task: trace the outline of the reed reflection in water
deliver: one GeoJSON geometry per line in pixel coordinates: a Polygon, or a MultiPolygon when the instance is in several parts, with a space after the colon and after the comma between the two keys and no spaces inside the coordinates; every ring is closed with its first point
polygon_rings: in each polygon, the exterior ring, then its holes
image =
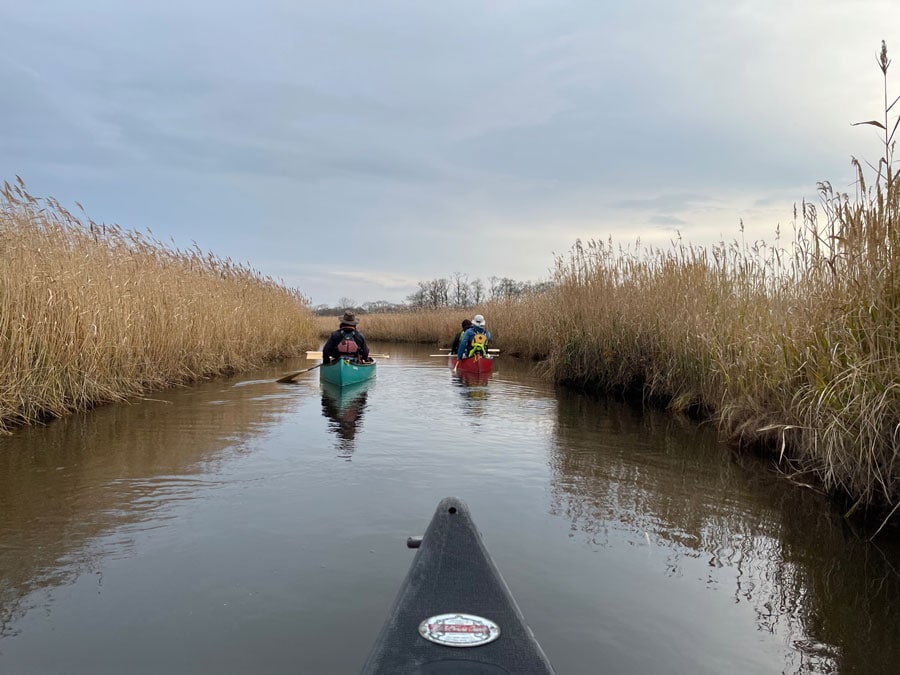
{"type": "Polygon", "coordinates": [[[239,381],[226,379],[156,394],[156,398],[131,404],[111,405],[55,421],[43,427],[22,428],[12,436],[0,439],[0,638],[14,633],[13,622],[48,597],[52,590],[86,574],[96,573],[103,558],[129,556],[134,534],[176,517],[181,503],[201,499],[222,484],[215,478],[215,464],[244,453],[243,442],[263,432],[280,416],[304,405],[312,390],[273,390],[269,379],[239,381]],[[23,599],[40,590],[45,597],[32,599],[32,605],[22,606],[23,599]],[[103,537],[115,531],[115,539],[103,537]]]}
{"type": "Polygon", "coordinates": [[[553,454],[553,512],[570,521],[572,534],[597,551],[625,546],[647,549],[651,567],[672,580],[691,577],[711,592],[729,592],[735,604],[751,607],[758,632],[781,636],[787,645],[784,673],[892,673],[900,661],[900,616],[892,609],[900,605],[900,548],[894,531],[883,544],[866,542],[864,533],[854,532],[822,496],[799,488],[774,475],[759,459],[725,455],[713,434],[664,413],[637,410],[560,391],[558,441],[553,454]],[[684,444],[693,435],[695,443],[684,444]]]}

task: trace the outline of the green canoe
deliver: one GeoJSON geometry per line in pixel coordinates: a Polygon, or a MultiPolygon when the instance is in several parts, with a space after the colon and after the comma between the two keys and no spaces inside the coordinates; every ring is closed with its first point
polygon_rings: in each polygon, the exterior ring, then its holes
{"type": "Polygon", "coordinates": [[[340,359],[336,363],[320,366],[320,381],[341,387],[366,381],[374,377],[376,365],[375,361],[361,363],[353,359],[340,359]]]}

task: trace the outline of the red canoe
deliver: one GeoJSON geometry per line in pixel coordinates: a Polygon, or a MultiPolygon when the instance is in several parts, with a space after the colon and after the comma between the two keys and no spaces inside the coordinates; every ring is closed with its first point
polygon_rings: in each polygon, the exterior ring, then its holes
{"type": "Polygon", "coordinates": [[[451,355],[448,360],[449,367],[456,372],[483,374],[492,373],[493,361],[492,357],[484,357],[477,354],[475,356],[459,361],[456,356],[451,355]]]}

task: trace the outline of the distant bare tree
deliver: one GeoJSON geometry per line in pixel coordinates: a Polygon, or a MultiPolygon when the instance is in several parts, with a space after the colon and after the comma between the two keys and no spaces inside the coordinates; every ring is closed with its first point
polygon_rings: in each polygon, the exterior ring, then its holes
{"type": "Polygon", "coordinates": [[[425,308],[427,305],[427,283],[419,281],[418,283],[419,289],[414,293],[406,297],[407,302],[412,308],[417,309],[425,308]]]}
{"type": "Polygon", "coordinates": [[[390,311],[395,305],[383,300],[373,301],[362,304],[362,308],[368,313],[382,313],[390,311]]]}
{"type": "Polygon", "coordinates": [[[455,272],[451,277],[451,289],[453,302],[452,305],[460,309],[469,305],[470,288],[468,282],[468,276],[459,272],[455,272]]]}
{"type": "Polygon", "coordinates": [[[488,277],[488,300],[496,300],[496,291],[499,278],[495,276],[488,277]]]}
{"type": "Polygon", "coordinates": [[[477,278],[470,283],[470,291],[472,304],[476,305],[480,303],[484,300],[484,295],[485,291],[484,284],[480,278],[477,278]]]}
{"type": "Polygon", "coordinates": [[[523,285],[508,277],[504,277],[496,281],[492,298],[502,300],[511,300],[517,297],[522,293],[523,285]]]}
{"type": "Polygon", "coordinates": [[[508,301],[523,297],[530,294],[543,292],[553,287],[552,282],[519,282],[511,278],[490,276],[487,294],[485,290],[485,284],[479,277],[467,283],[468,275],[456,271],[450,278],[440,278],[418,282],[418,291],[406,297],[406,305],[393,305],[385,302],[367,303],[362,307],[369,312],[402,311],[413,309],[468,308],[488,300],[508,301]]]}
{"type": "Polygon", "coordinates": [[[430,307],[435,309],[449,306],[449,290],[450,284],[448,279],[444,278],[432,280],[429,285],[428,298],[430,307]]]}

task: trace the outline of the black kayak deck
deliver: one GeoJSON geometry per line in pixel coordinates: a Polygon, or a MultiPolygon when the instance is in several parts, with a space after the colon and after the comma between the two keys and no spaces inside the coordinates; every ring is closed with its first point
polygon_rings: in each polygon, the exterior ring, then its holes
{"type": "Polygon", "coordinates": [[[390,612],[362,670],[362,674],[499,673],[554,673],[550,663],[534,636],[488,552],[465,504],[457,498],[445,498],[438,506],[390,612]],[[499,627],[499,637],[478,646],[448,646],[430,641],[420,634],[420,625],[431,626],[440,641],[441,626],[462,633],[481,632],[482,628],[476,620],[474,629],[469,620],[469,615],[485,619],[499,627]]]}

